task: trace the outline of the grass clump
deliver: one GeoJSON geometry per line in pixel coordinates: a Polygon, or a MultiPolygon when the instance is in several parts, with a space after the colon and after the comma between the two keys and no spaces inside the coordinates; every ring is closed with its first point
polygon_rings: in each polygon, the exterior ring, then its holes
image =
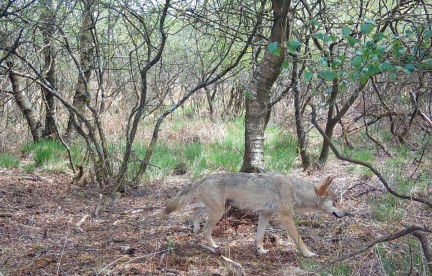
{"type": "Polygon", "coordinates": [[[13,155],[9,154],[1,154],[0,157],[0,167],[7,168],[18,168],[20,164],[20,160],[13,155]]]}
{"type": "Polygon", "coordinates": [[[35,166],[38,167],[57,164],[65,160],[65,150],[63,146],[57,142],[52,140],[43,140],[36,143],[30,143],[25,146],[22,151],[24,154],[32,157],[35,163],[35,166]]]}

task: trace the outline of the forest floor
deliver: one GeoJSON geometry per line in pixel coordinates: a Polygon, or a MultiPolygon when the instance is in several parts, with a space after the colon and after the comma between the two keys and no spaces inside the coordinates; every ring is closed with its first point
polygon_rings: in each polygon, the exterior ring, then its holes
{"type": "MultiPolygon", "coordinates": [[[[257,224],[257,214],[241,212],[234,212],[220,221],[213,231],[213,238],[223,247],[219,253],[213,253],[204,247],[202,236],[193,234],[188,220],[195,201],[182,210],[168,216],[163,214],[165,204],[181,185],[189,183],[188,175],[167,177],[154,183],[149,183],[120,198],[114,205],[110,196],[105,194],[101,199],[97,189],[74,184],[70,175],[30,174],[18,169],[0,169],[0,275],[304,275],[314,275],[319,268],[338,257],[358,249],[374,239],[402,229],[403,225],[396,222],[390,224],[374,222],[371,209],[374,199],[383,195],[386,191],[374,177],[367,178],[348,172],[349,164],[339,163],[330,169],[316,170],[308,173],[295,168],[290,174],[315,182],[320,181],[331,175],[336,176],[334,189],[343,193],[343,206],[355,215],[338,219],[326,214],[306,214],[297,216],[298,230],[311,250],[320,254],[315,258],[304,258],[297,253],[295,244],[291,241],[279,223],[273,217],[266,231],[265,248],[270,250],[266,255],[256,255],[254,241],[257,224]]],[[[346,263],[326,270],[329,274],[340,275],[347,266],[351,275],[386,275],[381,256],[376,248],[351,259],[346,263]]],[[[392,251],[393,244],[382,244],[382,249],[392,251]]]]}

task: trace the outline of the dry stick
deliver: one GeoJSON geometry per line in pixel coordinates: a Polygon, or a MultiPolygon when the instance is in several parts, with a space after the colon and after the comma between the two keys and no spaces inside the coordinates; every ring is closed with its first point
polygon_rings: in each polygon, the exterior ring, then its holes
{"type": "Polygon", "coordinates": [[[63,255],[64,255],[66,244],[68,240],[68,237],[69,233],[67,229],[66,231],[65,242],[64,242],[62,250],[58,263],[57,268],[56,275],[59,275],[60,268],[62,260],[63,255]]]}
{"type": "MultiPolygon", "coordinates": [[[[377,244],[383,242],[390,241],[394,240],[411,233],[416,236],[417,233],[419,233],[424,234],[420,232],[416,232],[417,231],[422,231],[432,233],[432,229],[425,228],[418,226],[410,226],[405,229],[394,234],[382,237],[373,241],[364,247],[356,251],[350,253],[328,262],[316,272],[319,272],[327,268],[331,265],[335,263],[339,262],[343,260],[348,259],[370,249],[377,244]]],[[[431,265],[428,266],[431,267],[431,265]]]]}
{"type": "Polygon", "coordinates": [[[410,200],[419,202],[424,204],[432,208],[432,202],[428,200],[423,198],[419,198],[412,195],[407,195],[401,194],[392,189],[386,180],[381,173],[370,164],[370,163],[349,158],[345,156],[341,155],[337,149],[331,141],[331,140],[322,129],[317,122],[316,117],[316,109],[314,105],[310,104],[312,111],[312,123],[319,132],[324,139],[329,145],[332,150],[338,159],[352,163],[364,166],[370,169],[379,179],[383,184],[389,193],[397,197],[410,200]]]}

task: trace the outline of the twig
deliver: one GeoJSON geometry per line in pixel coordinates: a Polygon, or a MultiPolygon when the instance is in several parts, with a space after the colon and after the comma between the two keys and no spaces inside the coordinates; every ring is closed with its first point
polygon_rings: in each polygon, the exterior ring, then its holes
{"type": "Polygon", "coordinates": [[[84,223],[86,219],[90,217],[87,213],[86,215],[84,215],[82,219],[74,225],[78,228],[80,228],[80,226],[84,223]]]}
{"type": "Polygon", "coordinates": [[[68,235],[69,233],[67,229],[66,234],[65,241],[63,245],[62,251],[60,257],[57,267],[57,270],[56,275],[59,275],[60,267],[63,255],[64,255],[66,244],[68,239],[68,235]]]}
{"type": "Polygon", "coordinates": [[[432,229],[430,229],[418,226],[410,226],[405,229],[394,234],[382,237],[373,241],[364,247],[360,249],[340,257],[333,260],[327,262],[324,266],[320,268],[317,272],[320,272],[327,268],[331,265],[344,260],[347,259],[351,258],[361,253],[370,249],[377,244],[380,243],[387,241],[391,241],[412,233],[415,235],[415,233],[421,233],[415,231],[422,231],[430,233],[432,233],[432,229]]]}
{"type": "Polygon", "coordinates": [[[210,247],[202,244],[200,244],[200,246],[212,252],[213,253],[218,253],[217,248],[210,247]]]}
{"type": "Polygon", "coordinates": [[[247,275],[244,272],[242,267],[241,264],[238,263],[234,261],[229,258],[222,255],[221,256],[222,258],[230,264],[234,266],[236,268],[240,275],[247,275]]]}

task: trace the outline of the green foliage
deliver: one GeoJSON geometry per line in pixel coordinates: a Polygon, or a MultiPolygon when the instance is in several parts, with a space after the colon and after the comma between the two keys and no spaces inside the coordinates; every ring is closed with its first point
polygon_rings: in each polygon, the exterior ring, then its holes
{"type": "Polygon", "coordinates": [[[401,204],[402,204],[401,199],[398,198],[392,195],[387,194],[377,199],[371,201],[371,209],[375,219],[378,221],[391,223],[398,219],[402,218],[404,213],[405,213],[404,209],[401,204]]]}
{"type": "Polygon", "coordinates": [[[293,162],[297,156],[297,141],[296,137],[289,135],[285,133],[281,133],[279,129],[270,127],[267,131],[265,147],[264,149],[265,153],[265,162],[267,171],[288,172],[291,168],[293,162]]]}
{"type": "Polygon", "coordinates": [[[297,50],[301,44],[302,43],[296,40],[292,40],[287,43],[288,49],[291,54],[295,54],[297,50]]]}
{"type": "Polygon", "coordinates": [[[64,147],[60,144],[55,141],[51,140],[43,140],[36,143],[30,143],[24,146],[23,151],[22,149],[23,154],[30,155],[32,156],[35,163],[37,167],[45,165],[59,163],[63,160],[65,151],[64,147]]]}
{"type": "Polygon", "coordinates": [[[274,42],[269,44],[268,45],[267,47],[270,52],[271,53],[275,56],[280,57],[281,53],[281,47],[280,47],[278,42],[274,42]]]}
{"type": "Polygon", "coordinates": [[[385,275],[401,275],[398,273],[394,273],[397,271],[403,272],[401,271],[407,272],[414,268],[420,273],[417,275],[423,275],[427,274],[427,271],[423,271],[425,267],[423,263],[421,252],[420,250],[411,250],[419,248],[419,242],[414,238],[407,239],[397,240],[391,243],[379,244],[375,247],[375,252],[379,255],[385,275]],[[410,252],[411,256],[409,259],[407,257],[398,253],[402,251],[403,252],[410,252]]]}
{"type": "Polygon", "coordinates": [[[20,160],[18,158],[11,154],[1,154],[0,157],[0,167],[7,168],[18,168],[20,164],[20,160]]]}

